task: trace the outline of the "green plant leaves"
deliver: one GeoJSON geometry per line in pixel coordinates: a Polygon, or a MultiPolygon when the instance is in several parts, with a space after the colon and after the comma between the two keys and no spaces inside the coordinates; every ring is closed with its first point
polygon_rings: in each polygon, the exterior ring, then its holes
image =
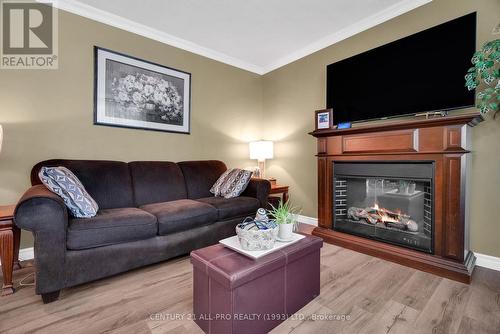
{"type": "Polygon", "coordinates": [[[481,113],[485,114],[491,111],[495,114],[498,112],[500,97],[499,98],[500,82],[500,71],[499,67],[500,57],[500,39],[486,42],[481,49],[473,54],[471,61],[474,66],[468,69],[467,73],[465,76],[465,86],[470,90],[477,89],[476,99],[477,101],[477,106],[481,113]]]}
{"type": "Polygon", "coordinates": [[[271,210],[268,210],[268,213],[272,216],[273,216],[276,221],[276,223],[281,224],[293,223],[292,218],[291,216],[294,215],[299,214],[300,210],[296,209],[298,208],[293,207],[290,201],[284,202],[281,199],[277,207],[274,207],[271,203],[271,210]]]}

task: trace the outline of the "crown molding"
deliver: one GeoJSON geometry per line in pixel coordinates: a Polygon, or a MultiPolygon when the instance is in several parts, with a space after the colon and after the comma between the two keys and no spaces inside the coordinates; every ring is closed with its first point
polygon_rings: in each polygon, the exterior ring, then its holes
{"type": "Polygon", "coordinates": [[[245,70],[261,75],[263,75],[350,37],[432,1],[433,0],[404,0],[379,12],[353,24],[335,33],[310,44],[305,47],[275,61],[265,66],[256,65],[197,44],[136,22],[123,17],[88,5],[75,0],[56,0],[52,3],[59,9],[124,30],[202,56],[245,70]]]}
{"type": "Polygon", "coordinates": [[[56,0],[53,5],[59,9],[102,23],[148,38],[149,38],[174,47],[202,56],[242,69],[261,75],[264,74],[262,67],[241,60],[205,47],[181,38],[177,37],[117,15],[99,9],[80,2],[75,0],[56,0]]]}
{"type": "Polygon", "coordinates": [[[405,13],[431,2],[433,0],[405,0],[352,24],[341,30],[314,42],[305,47],[290,54],[264,67],[264,73],[268,73],[293,62],[339,42],[378,25],[405,13]]]}

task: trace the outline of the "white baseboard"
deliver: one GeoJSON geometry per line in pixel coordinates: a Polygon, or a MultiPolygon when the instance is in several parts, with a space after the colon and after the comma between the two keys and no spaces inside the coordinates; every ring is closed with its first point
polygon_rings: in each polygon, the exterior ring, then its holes
{"type": "Polygon", "coordinates": [[[298,222],[311,225],[318,226],[318,219],[316,218],[311,217],[307,216],[299,215],[297,221],[298,219],[298,222]]]}
{"type": "Polygon", "coordinates": [[[500,258],[492,256],[474,252],[474,254],[476,257],[476,265],[494,270],[499,271],[500,271],[500,258]]]}
{"type": "MultiPolygon", "coordinates": [[[[476,259],[476,265],[493,270],[500,271],[500,258],[475,252],[476,259]]],[[[20,261],[31,260],[34,258],[34,247],[20,249],[19,256],[20,261]]],[[[317,218],[310,217],[301,215],[299,215],[298,220],[301,223],[307,224],[315,226],[318,226],[318,222],[317,218]]]]}
{"type": "MultiPolygon", "coordinates": [[[[34,259],[34,248],[32,247],[28,248],[20,249],[19,252],[19,260],[22,261],[30,260],[34,259]]],[[[1,260],[0,262],[0,267],[1,265],[1,260]]]]}
{"type": "Polygon", "coordinates": [[[34,249],[35,248],[32,247],[28,248],[20,249],[19,254],[19,260],[21,261],[30,260],[34,259],[34,249]]]}

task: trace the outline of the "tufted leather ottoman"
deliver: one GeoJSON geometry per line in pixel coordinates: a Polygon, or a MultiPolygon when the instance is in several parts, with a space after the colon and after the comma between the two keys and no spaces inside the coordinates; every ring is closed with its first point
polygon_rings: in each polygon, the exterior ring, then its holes
{"type": "Polygon", "coordinates": [[[322,238],[307,236],[298,242],[256,260],[246,257],[219,244],[196,250],[191,252],[191,262],[193,266],[193,297],[194,321],[207,333],[253,333],[267,333],[320,294],[320,249],[322,245],[322,238]]]}

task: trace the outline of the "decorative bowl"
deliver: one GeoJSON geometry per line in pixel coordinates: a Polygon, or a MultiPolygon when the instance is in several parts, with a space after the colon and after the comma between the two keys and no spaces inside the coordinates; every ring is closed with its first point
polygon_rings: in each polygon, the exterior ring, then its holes
{"type": "Polygon", "coordinates": [[[236,226],[236,231],[238,238],[240,244],[242,249],[251,251],[258,250],[267,250],[273,248],[278,234],[279,228],[277,225],[273,224],[272,227],[265,229],[253,229],[245,228],[242,223],[236,226]]]}

